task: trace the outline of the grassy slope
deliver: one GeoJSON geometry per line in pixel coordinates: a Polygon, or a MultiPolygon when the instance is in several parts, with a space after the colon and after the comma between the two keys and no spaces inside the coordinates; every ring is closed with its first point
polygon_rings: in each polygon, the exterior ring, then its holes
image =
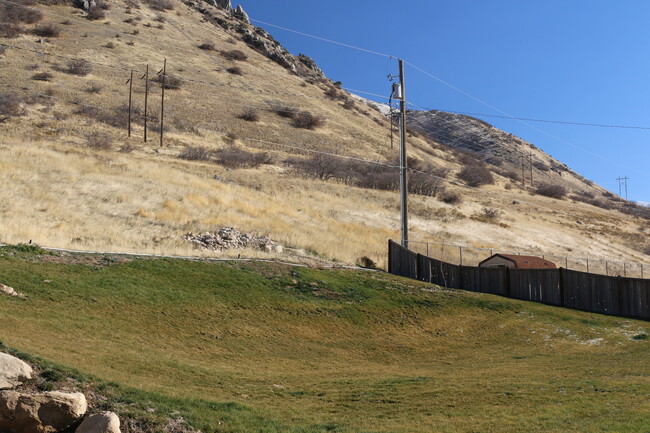
{"type": "MultiPolygon", "coordinates": [[[[226,225],[267,234],[286,245],[315,252],[325,257],[350,263],[365,255],[383,266],[386,238],[399,236],[399,201],[396,192],[368,191],[335,183],[298,179],[281,164],[254,170],[228,170],[215,164],[182,161],[177,158],[183,147],[201,145],[213,149],[226,147],[223,137],[205,132],[197,134],[179,129],[175,122],[231,132],[235,135],[296,144],[304,147],[380,160],[395,158],[397,150],[389,148],[388,125],[376,111],[344,110],[340,101],[323,99],[326,83],[310,84],[236,40],[238,34],[204,22],[198,12],[176,1],[174,11],[156,12],[144,5],[127,13],[126,2],[114,1],[105,20],[87,21],[80,10],[65,6],[38,6],[45,14],[43,22],[59,25],[61,35],[37,45],[35,35],[25,34],[5,42],[33,50],[36,45],[45,52],[141,70],[148,61],[155,72],[166,56],[170,73],[218,84],[214,87],[190,82],[167,94],[167,124],[172,126],[164,148],[158,152],[156,140],[142,146],[140,124],[128,140],[125,131],[73,113],[78,107],[62,100],[74,100],[113,109],[126,103],[126,72],[96,65],[89,76],[79,77],[60,72],[68,60],[9,48],[0,58],[0,84],[19,94],[47,93],[56,97],[52,106],[39,99],[28,108],[26,115],[0,124],[0,180],[6,186],[0,190],[0,242],[17,243],[31,239],[42,245],[108,251],[130,251],[200,255],[179,237],[187,231],[203,231],[226,225]],[[269,100],[280,100],[327,118],[324,126],[314,131],[293,128],[288,120],[262,109],[257,124],[237,118],[247,105],[266,107],[269,100]],[[116,144],[110,153],[87,149],[84,136],[92,131],[110,134],[116,144]],[[215,53],[198,49],[198,45],[207,41],[224,50],[239,49],[249,55],[246,62],[232,62],[215,53]],[[51,72],[52,82],[33,81],[30,77],[37,72],[51,72]],[[125,143],[137,147],[129,156],[114,150],[125,143]],[[224,70],[236,64],[246,73],[235,77],[224,70]],[[103,89],[97,94],[85,91],[94,82],[103,89]],[[156,16],[163,15],[165,22],[159,30],[156,16]],[[228,181],[214,181],[215,173],[228,181]],[[141,18],[130,25],[123,20],[141,18]]],[[[476,191],[461,189],[463,203],[450,206],[432,197],[411,197],[411,239],[416,239],[563,255],[635,261],[644,261],[641,242],[650,229],[644,221],[584,204],[529,195],[499,176],[497,184],[476,191]],[[487,206],[503,212],[495,225],[470,219],[487,206]],[[561,212],[512,203],[523,200],[561,212]],[[568,210],[578,217],[563,215],[568,210]]],[[[409,140],[409,155],[456,172],[461,168],[443,148],[412,136],[409,140]]],[[[276,152],[279,162],[288,156],[282,148],[239,140],[237,144],[276,152]]],[[[138,79],[135,88],[136,105],[143,103],[142,83],[138,79]]],[[[158,105],[160,88],[154,85],[151,102],[158,105]]],[[[455,250],[437,254],[455,261],[455,250]]]]}
{"type": "Polygon", "coordinates": [[[168,260],[126,260],[115,257],[77,257],[23,253],[14,248],[1,250],[0,281],[28,294],[29,301],[0,297],[0,340],[12,347],[121,385],[107,387],[115,401],[137,400],[139,405],[116,405],[121,412],[154,406],[160,414],[175,410],[204,431],[470,432],[581,431],[641,432],[650,428],[647,418],[650,369],[646,360],[650,350],[647,340],[632,338],[647,333],[647,323],[587,314],[478,294],[426,289],[425,285],[376,273],[296,268],[275,264],[209,263],[168,260]]]}

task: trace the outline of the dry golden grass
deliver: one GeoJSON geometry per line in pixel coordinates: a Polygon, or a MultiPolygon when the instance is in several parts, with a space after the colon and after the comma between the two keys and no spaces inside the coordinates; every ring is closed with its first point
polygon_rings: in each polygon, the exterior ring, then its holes
{"type": "MultiPolygon", "coordinates": [[[[127,15],[125,2],[116,1],[104,20],[91,22],[81,17],[79,10],[64,6],[40,6],[48,21],[70,19],[59,37],[42,46],[45,55],[9,48],[4,57],[0,83],[20,95],[46,94],[56,98],[39,98],[29,105],[27,115],[0,124],[1,242],[17,243],[31,239],[42,245],[96,250],[129,251],[175,254],[201,254],[179,238],[184,232],[212,230],[225,225],[266,234],[288,246],[348,264],[365,255],[384,266],[387,238],[399,238],[399,201],[395,192],[373,191],[293,177],[281,165],[230,171],[213,164],[178,160],[177,155],[189,145],[219,150],[233,141],[218,133],[185,131],[187,125],[234,134],[236,145],[275,153],[280,161],[295,150],[245,140],[253,138],[376,160],[391,160],[398,150],[389,148],[388,126],[375,111],[357,104],[365,113],[343,108],[341,102],[324,98],[325,83],[310,84],[240,42],[226,42],[237,35],[201,20],[199,13],[178,1],[174,12],[166,12],[164,30],[143,25],[154,21],[159,13],[144,6],[127,15]],[[133,137],[127,138],[125,128],[115,128],[86,116],[73,114],[78,107],[65,101],[77,101],[115,111],[128,101],[127,71],[96,65],[88,76],[78,77],[60,71],[71,57],[142,71],[148,62],[154,74],[168,58],[168,73],[212,84],[184,82],[179,90],[166,91],[166,124],[171,126],[162,149],[158,149],[158,135],[151,130],[149,144],[141,141],[142,125],[135,124],[133,137]],[[271,110],[260,109],[260,122],[248,122],[237,117],[247,106],[268,107],[271,100],[325,117],[325,125],[312,131],[297,128],[271,110]],[[224,71],[234,63],[215,53],[197,48],[208,36],[217,49],[244,50],[249,60],[237,63],[245,73],[239,77],[224,71]],[[85,135],[95,132],[111,136],[113,151],[95,151],[87,148],[85,135]],[[29,78],[36,72],[53,73],[52,82],[33,81],[29,78]],[[125,144],[136,148],[131,154],[117,153],[117,149],[125,144]],[[123,20],[140,16],[136,26],[123,20]],[[93,85],[102,89],[96,93],[86,90],[93,85]],[[213,179],[217,173],[226,183],[213,179]]],[[[636,261],[644,260],[629,236],[639,232],[640,222],[628,216],[583,204],[532,196],[519,189],[504,190],[509,181],[497,176],[497,185],[475,190],[461,190],[463,202],[452,207],[432,198],[412,197],[411,238],[545,253],[636,261]],[[468,218],[486,207],[501,209],[499,224],[488,224],[468,218]],[[539,209],[537,205],[558,210],[539,209]]],[[[451,155],[417,137],[409,138],[409,153],[415,158],[456,171],[460,168],[451,155]]],[[[137,106],[142,106],[144,83],[136,72],[134,99],[137,106]]],[[[29,35],[6,41],[12,45],[33,49],[29,35]]],[[[150,97],[151,107],[158,108],[161,88],[153,83],[150,97]]]]}

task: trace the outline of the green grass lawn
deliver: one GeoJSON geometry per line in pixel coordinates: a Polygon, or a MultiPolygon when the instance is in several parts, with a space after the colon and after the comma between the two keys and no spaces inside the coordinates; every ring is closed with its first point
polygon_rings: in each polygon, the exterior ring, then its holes
{"type": "Polygon", "coordinates": [[[8,347],[26,354],[38,365],[76,378],[76,387],[93,386],[107,399],[94,402],[97,407],[112,407],[124,416],[167,418],[171,412],[206,432],[597,432],[650,432],[650,345],[647,322],[601,316],[480,294],[444,290],[381,273],[344,270],[318,270],[272,264],[228,263],[46,254],[34,248],[12,247],[0,249],[0,281],[27,295],[28,300],[0,296],[0,339],[8,347]]]}

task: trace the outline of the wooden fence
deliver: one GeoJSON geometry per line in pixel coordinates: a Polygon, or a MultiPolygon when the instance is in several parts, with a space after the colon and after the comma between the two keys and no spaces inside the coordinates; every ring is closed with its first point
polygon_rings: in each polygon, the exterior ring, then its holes
{"type": "Polygon", "coordinates": [[[527,269],[485,268],[455,265],[434,259],[411,251],[392,241],[389,241],[389,273],[428,282],[448,288],[487,293],[513,298],[603,314],[637,318],[650,320],[650,280],[608,276],[564,269],[527,269]]]}

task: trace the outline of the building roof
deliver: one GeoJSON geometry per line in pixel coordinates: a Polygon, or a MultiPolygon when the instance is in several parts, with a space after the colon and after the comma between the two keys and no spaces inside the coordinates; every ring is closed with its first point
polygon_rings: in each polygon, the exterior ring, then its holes
{"type": "Polygon", "coordinates": [[[555,269],[557,268],[555,264],[549,261],[539,257],[535,256],[520,255],[502,254],[495,254],[479,263],[479,266],[489,260],[495,257],[500,257],[505,259],[514,263],[517,269],[555,269]]]}

